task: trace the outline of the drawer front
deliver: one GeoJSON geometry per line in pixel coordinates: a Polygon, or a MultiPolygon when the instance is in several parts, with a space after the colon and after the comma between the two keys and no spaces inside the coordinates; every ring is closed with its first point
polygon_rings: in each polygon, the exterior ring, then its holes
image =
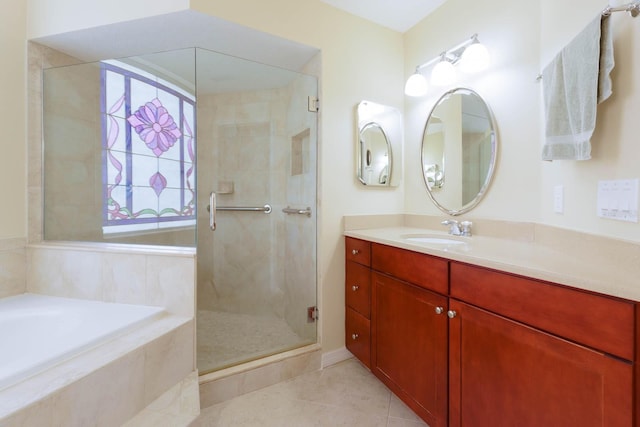
{"type": "Polygon", "coordinates": [[[370,361],[370,321],[355,311],[347,307],[346,314],[346,322],[345,329],[346,333],[345,342],[348,350],[368,367],[371,368],[370,361]]]}
{"type": "Polygon", "coordinates": [[[371,243],[366,241],[361,240],[349,237],[346,237],[345,243],[346,251],[346,259],[363,265],[370,266],[371,264],[371,243]]]}
{"type": "Polygon", "coordinates": [[[449,289],[448,282],[448,261],[428,255],[384,245],[372,243],[372,269],[383,272],[405,281],[442,294],[447,294],[449,289]]]}
{"type": "Polygon", "coordinates": [[[350,307],[368,319],[370,319],[371,282],[371,270],[367,267],[347,260],[346,271],[346,275],[345,298],[347,307],[350,307]]]}
{"type": "Polygon", "coordinates": [[[569,288],[562,286],[478,267],[451,262],[451,296],[477,306],[531,326],[573,341],[628,360],[634,360],[634,304],[627,301],[569,288]]]}

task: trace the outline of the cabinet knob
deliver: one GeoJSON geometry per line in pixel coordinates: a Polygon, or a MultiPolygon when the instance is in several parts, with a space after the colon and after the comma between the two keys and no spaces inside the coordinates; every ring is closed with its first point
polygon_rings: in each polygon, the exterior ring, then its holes
{"type": "Polygon", "coordinates": [[[353,284],[352,289],[354,292],[358,290],[359,288],[359,286],[358,285],[354,285],[353,284]]]}
{"type": "Polygon", "coordinates": [[[352,340],[356,340],[359,336],[357,333],[353,333],[355,334],[352,334],[352,340]]]}
{"type": "Polygon", "coordinates": [[[437,307],[435,307],[435,313],[439,315],[443,313],[444,312],[444,308],[439,306],[437,307]]]}
{"type": "Polygon", "coordinates": [[[456,317],[457,314],[456,311],[452,310],[450,310],[447,312],[447,316],[452,319],[456,317]]]}
{"type": "Polygon", "coordinates": [[[359,250],[357,249],[353,249],[352,252],[353,255],[355,255],[359,254],[359,250]]]}

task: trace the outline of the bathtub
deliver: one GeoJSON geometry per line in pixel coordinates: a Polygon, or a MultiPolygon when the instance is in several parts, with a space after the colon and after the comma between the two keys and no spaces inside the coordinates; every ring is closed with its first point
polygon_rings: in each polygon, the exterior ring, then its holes
{"type": "Polygon", "coordinates": [[[39,373],[82,352],[99,345],[144,323],[149,322],[161,316],[164,310],[158,307],[143,306],[54,297],[28,293],[0,299],[0,386],[1,390],[39,373]]]}

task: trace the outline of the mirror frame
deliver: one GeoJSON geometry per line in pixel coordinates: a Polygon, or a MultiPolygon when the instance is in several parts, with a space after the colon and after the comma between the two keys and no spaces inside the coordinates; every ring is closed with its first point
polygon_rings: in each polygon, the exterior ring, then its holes
{"type": "Polygon", "coordinates": [[[423,133],[421,146],[420,167],[423,179],[429,198],[440,211],[452,216],[457,216],[468,212],[480,203],[487,191],[492,181],[495,172],[498,150],[498,141],[497,128],[494,115],[486,100],[475,91],[467,87],[457,87],[449,90],[440,96],[428,114],[423,133]],[[438,106],[451,96],[459,92],[464,92],[473,95],[483,103],[491,129],[491,157],[487,175],[479,191],[473,199],[459,209],[453,209],[443,206],[436,198],[432,192],[427,180],[424,165],[424,148],[429,122],[438,106]]]}

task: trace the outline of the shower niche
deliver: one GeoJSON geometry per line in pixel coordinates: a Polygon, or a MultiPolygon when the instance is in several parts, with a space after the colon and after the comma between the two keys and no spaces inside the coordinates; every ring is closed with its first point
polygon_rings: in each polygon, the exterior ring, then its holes
{"type": "Polygon", "coordinates": [[[316,324],[307,322],[307,309],[316,305],[316,228],[317,112],[308,110],[309,98],[317,98],[317,77],[303,71],[315,71],[316,58],[310,58],[307,66],[295,72],[199,48],[192,48],[47,69],[43,71],[43,234],[45,240],[193,247],[197,250],[197,365],[202,374],[317,342],[316,324]]]}

